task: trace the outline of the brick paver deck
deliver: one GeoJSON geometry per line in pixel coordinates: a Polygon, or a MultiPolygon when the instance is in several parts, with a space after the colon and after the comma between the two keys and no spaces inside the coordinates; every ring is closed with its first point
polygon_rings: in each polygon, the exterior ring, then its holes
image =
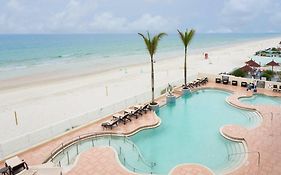
{"type": "MultiPolygon", "coordinates": [[[[251,109],[255,109],[263,116],[263,122],[259,127],[249,130],[240,126],[230,125],[226,126],[222,126],[222,130],[223,134],[231,138],[242,139],[246,142],[248,150],[248,159],[241,167],[229,174],[232,175],[262,174],[281,175],[281,110],[280,106],[266,105],[253,105],[241,103],[239,100],[240,97],[252,96],[252,92],[244,90],[245,88],[213,83],[208,83],[204,88],[215,88],[232,91],[234,93],[227,98],[227,102],[234,106],[251,109]]],[[[160,119],[152,112],[150,112],[145,115],[124,125],[122,124],[112,130],[103,130],[100,125],[103,122],[111,117],[111,115],[94,123],[89,124],[81,128],[71,131],[60,137],[54,139],[29,150],[19,154],[20,157],[26,160],[28,164],[33,165],[42,163],[50,154],[52,150],[62,143],[86,133],[99,132],[111,133],[130,134],[143,128],[148,126],[155,127],[160,123],[160,119]]],[[[118,161],[116,158],[115,152],[110,148],[94,148],[81,154],[74,168],[67,173],[67,175],[78,174],[100,174],[112,174],[112,170],[116,174],[132,174],[132,172],[126,171],[118,161]]],[[[203,175],[212,174],[211,171],[200,165],[188,164],[175,167],[171,173],[172,175],[179,174],[179,175],[186,174],[205,174],[203,175]]],[[[258,92],[268,95],[277,96],[281,96],[281,94],[267,90],[262,89],[258,89],[258,92]]],[[[162,97],[157,100],[161,104],[165,104],[165,97],[162,97]]],[[[177,97],[181,91],[176,91],[177,97]]],[[[0,166],[3,166],[3,162],[0,162],[0,166]]]]}
{"type": "Polygon", "coordinates": [[[68,175],[97,175],[133,175],[133,173],[131,173],[123,167],[117,162],[118,156],[115,151],[111,148],[107,147],[97,147],[89,150],[81,154],[78,159],[79,159],[77,163],[73,169],[69,172],[65,174],[68,175]]]}
{"type": "Polygon", "coordinates": [[[210,170],[205,167],[201,166],[197,164],[183,164],[185,165],[180,165],[176,167],[176,168],[172,170],[170,174],[173,175],[212,175],[214,174],[210,170]]]}

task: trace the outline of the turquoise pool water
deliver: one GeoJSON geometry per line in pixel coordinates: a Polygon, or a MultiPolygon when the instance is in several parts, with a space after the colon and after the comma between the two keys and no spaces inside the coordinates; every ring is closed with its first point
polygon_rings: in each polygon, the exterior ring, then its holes
{"type": "Polygon", "coordinates": [[[257,104],[270,105],[281,105],[281,98],[279,97],[273,97],[260,94],[256,94],[251,97],[244,98],[240,98],[240,100],[241,102],[255,105],[257,104]]]}
{"type": "Polygon", "coordinates": [[[199,163],[204,165],[216,172],[220,172],[228,163],[228,144],[239,144],[230,141],[221,136],[219,130],[223,125],[232,124],[242,125],[248,127],[252,127],[257,124],[253,120],[249,120],[250,116],[256,116],[253,112],[241,110],[230,106],[225,100],[228,95],[230,94],[223,91],[213,90],[200,90],[187,97],[181,97],[177,100],[175,105],[167,105],[161,108],[157,114],[161,118],[162,122],[158,128],[143,131],[131,137],[131,139],[138,147],[145,158],[150,161],[158,163],[154,168],[154,171],[159,173],[166,174],[174,167],[179,164],[186,163],[199,163]]]}
{"type": "Polygon", "coordinates": [[[157,114],[161,119],[161,124],[158,128],[143,130],[130,137],[106,136],[89,139],[74,145],[65,150],[64,153],[60,153],[52,162],[66,166],[73,163],[78,154],[93,147],[100,146],[110,146],[115,148],[121,163],[130,170],[140,173],[167,174],[177,165],[185,163],[199,163],[213,170],[217,175],[225,172],[231,168],[238,166],[245,157],[241,154],[235,155],[237,153],[245,152],[245,148],[241,142],[236,142],[225,139],[220,133],[220,129],[223,125],[232,124],[236,124],[251,128],[256,126],[260,123],[260,118],[255,112],[238,109],[228,104],[225,100],[230,94],[226,92],[217,90],[211,90],[207,89],[194,92],[190,95],[185,97],[181,97],[177,99],[175,104],[169,104],[161,107],[157,114]]]}

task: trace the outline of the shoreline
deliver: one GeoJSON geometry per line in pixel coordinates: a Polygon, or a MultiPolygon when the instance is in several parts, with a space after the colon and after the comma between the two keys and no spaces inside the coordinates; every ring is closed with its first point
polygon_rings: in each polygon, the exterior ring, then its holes
{"type": "MultiPolygon", "coordinates": [[[[105,65],[101,67],[96,70],[92,70],[87,63],[88,62],[91,64],[96,64],[92,61],[74,62],[69,64],[69,63],[61,63],[54,66],[58,66],[57,68],[53,69],[46,70],[42,72],[35,72],[42,68],[46,68],[48,66],[40,66],[31,68],[29,69],[34,71],[33,73],[21,76],[10,78],[4,79],[0,79],[0,91],[7,90],[15,89],[20,86],[21,87],[27,87],[32,86],[37,84],[39,85],[43,85],[47,83],[54,83],[58,81],[62,81],[80,78],[87,77],[108,72],[113,72],[124,69],[128,69],[142,67],[142,66],[150,64],[149,60],[145,61],[143,60],[138,62],[132,61],[130,59],[129,63],[125,63],[107,68],[110,65],[105,65]],[[74,68],[75,64],[79,64],[78,68],[74,68]],[[69,67],[70,64],[72,64],[72,67],[69,67]]],[[[240,42],[230,43],[223,45],[215,46],[204,48],[198,48],[193,50],[189,49],[192,53],[188,54],[188,57],[199,57],[199,56],[203,57],[202,53],[209,53],[226,49],[233,47],[236,47],[242,44],[244,45],[253,43],[258,42],[270,40],[278,38],[281,38],[281,37],[270,37],[261,39],[257,38],[240,42]]],[[[181,51],[174,51],[172,52],[160,53],[161,57],[159,60],[156,53],[156,60],[159,64],[168,60],[170,61],[179,59],[183,56],[183,52],[181,56],[181,51]]],[[[142,57],[142,55],[132,55],[136,58],[142,57]]],[[[128,58],[131,56],[124,56],[124,58],[128,58]]],[[[28,71],[29,70],[23,70],[28,71]]]]}

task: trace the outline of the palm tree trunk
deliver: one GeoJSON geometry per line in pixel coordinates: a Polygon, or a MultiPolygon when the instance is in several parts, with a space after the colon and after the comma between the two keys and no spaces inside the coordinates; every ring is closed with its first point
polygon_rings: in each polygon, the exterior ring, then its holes
{"type": "Polygon", "coordinates": [[[184,82],[185,88],[187,85],[187,57],[186,59],[187,55],[187,47],[185,47],[185,54],[184,67],[184,82]]]}
{"type": "Polygon", "coordinates": [[[154,100],[154,68],[153,63],[154,65],[153,60],[153,56],[151,56],[151,81],[152,95],[152,103],[151,101],[152,104],[155,103],[154,100]]]}

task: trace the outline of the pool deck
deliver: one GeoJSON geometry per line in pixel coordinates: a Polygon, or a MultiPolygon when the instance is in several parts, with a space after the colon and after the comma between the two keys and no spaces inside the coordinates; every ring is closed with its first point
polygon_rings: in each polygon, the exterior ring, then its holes
{"type": "MultiPolygon", "coordinates": [[[[276,175],[281,175],[281,106],[261,105],[253,105],[241,103],[238,98],[242,97],[251,96],[252,92],[248,91],[244,88],[237,86],[226,85],[209,82],[205,86],[198,88],[216,88],[233,92],[233,94],[226,99],[232,105],[243,108],[255,109],[260,113],[263,118],[263,121],[259,127],[249,130],[240,126],[231,125],[223,126],[222,131],[224,135],[236,139],[241,139],[246,142],[248,149],[248,158],[243,165],[229,174],[234,175],[258,174],[261,175],[265,174],[276,175]]],[[[87,133],[115,133],[129,135],[147,127],[157,127],[161,122],[154,112],[149,112],[142,116],[129,122],[125,125],[121,124],[119,126],[112,129],[104,130],[100,124],[113,116],[108,116],[99,120],[68,132],[60,136],[28,150],[18,154],[17,155],[26,161],[30,165],[35,165],[40,164],[46,160],[50,155],[52,151],[63,143],[67,142],[74,138],[87,133]]],[[[73,168],[68,172],[63,174],[71,175],[78,174],[118,174],[135,174],[127,170],[121,165],[117,158],[117,154],[110,147],[105,147],[103,148],[93,148],[79,155],[73,168]]],[[[195,164],[183,164],[176,167],[169,173],[172,175],[185,175],[190,174],[199,175],[203,175],[214,174],[205,167],[195,164]]],[[[258,89],[258,93],[262,93],[266,95],[277,96],[281,97],[281,93],[278,93],[262,89],[258,89]]],[[[162,105],[165,104],[165,97],[163,96],[156,100],[162,105]]],[[[180,96],[180,90],[175,91],[176,96],[180,96]]],[[[0,167],[4,166],[2,161],[0,163],[0,167]]]]}

